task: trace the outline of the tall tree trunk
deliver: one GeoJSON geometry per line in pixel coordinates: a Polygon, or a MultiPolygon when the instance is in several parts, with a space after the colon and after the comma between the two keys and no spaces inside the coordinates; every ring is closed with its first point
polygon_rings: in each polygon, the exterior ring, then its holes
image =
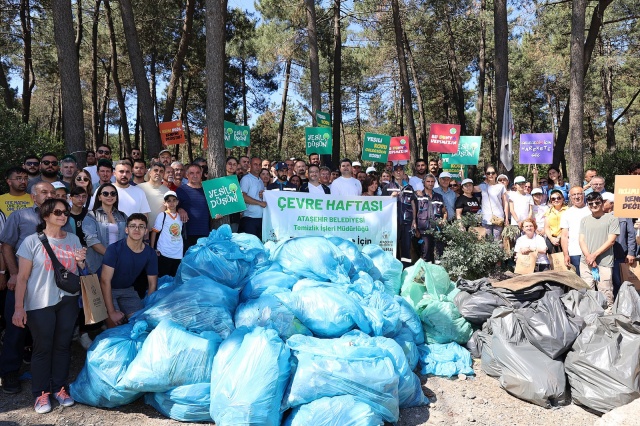
{"type": "MultiPolygon", "coordinates": [[[[185,132],[185,137],[186,139],[189,163],[193,162],[192,143],[192,139],[188,117],[188,113],[187,109],[188,103],[192,82],[191,78],[188,78],[187,86],[185,91],[184,84],[184,73],[180,79],[181,101],[181,118],[185,132]]],[[[180,144],[175,146],[179,148],[180,144]]],[[[177,159],[179,157],[176,155],[177,159]]]]}
{"type": "Polygon", "coordinates": [[[317,123],[315,115],[316,112],[321,110],[321,98],[319,70],[319,60],[317,34],[315,0],[304,0],[307,18],[307,32],[308,38],[309,60],[311,87],[311,96],[313,116],[313,126],[317,126],[317,123]]]}
{"type": "Polygon", "coordinates": [[[77,23],[76,34],[75,41],[76,53],[79,58],[80,55],[80,49],[82,41],[83,35],[83,19],[82,4],[82,0],[76,0],[76,10],[78,22],[77,23]]]}
{"type": "Polygon", "coordinates": [[[122,135],[126,154],[130,156],[131,150],[131,145],[125,99],[118,72],[118,58],[116,38],[112,14],[112,10],[110,6],[110,0],[104,0],[106,14],[107,24],[109,31],[109,35],[111,51],[111,63],[110,67],[116,95],[120,116],[120,125],[122,129],[122,135]]]}
{"type": "Polygon", "coordinates": [[[12,109],[15,107],[14,96],[13,91],[9,85],[4,67],[5,66],[0,60],[0,86],[3,90],[3,97],[5,105],[8,109],[12,109]]]}
{"type": "Polygon", "coordinates": [[[467,133],[466,127],[465,104],[465,98],[462,77],[457,62],[456,45],[454,35],[451,27],[449,15],[447,13],[445,21],[448,37],[449,63],[456,108],[457,118],[461,128],[461,135],[466,135],[467,133]]]}
{"type": "Polygon", "coordinates": [[[108,143],[105,139],[106,115],[110,98],[110,74],[111,70],[110,65],[105,67],[104,83],[102,100],[100,109],[99,110],[98,121],[97,136],[94,141],[93,150],[97,149],[98,145],[104,143],[108,143]]]}
{"type": "Polygon", "coordinates": [[[427,159],[427,148],[428,144],[426,126],[426,119],[420,85],[417,75],[417,66],[407,38],[406,31],[403,31],[405,47],[410,66],[412,77],[418,105],[419,122],[420,128],[417,145],[423,149],[422,157],[427,159]]]}
{"type": "Polygon", "coordinates": [[[355,100],[355,104],[356,126],[356,133],[358,148],[358,152],[362,153],[363,146],[362,133],[362,127],[360,111],[360,86],[356,84],[355,100]]]}
{"type": "Polygon", "coordinates": [[[283,158],[282,155],[282,145],[284,130],[288,92],[291,71],[292,59],[290,58],[286,60],[285,71],[285,78],[282,97],[280,117],[277,136],[277,150],[279,158],[283,158]]]}
{"type": "MultiPolygon", "coordinates": [[[[496,166],[498,159],[498,155],[496,145],[495,128],[496,130],[495,121],[494,96],[493,82],[492,73],[490,71],[490,76],[487,80],[487,91],[489,111],[489,136],[490,158],[490,163],[496,166]]],[[[490,66],[492,70],[492,66],[490,65],[490,66]]]]}
{"type": "Polygon", "coordinates": [[[241,81],[242,103],[243,123],[244,127],[248,125],[248,119],[247,96],[246,72],[247,73],[246,61],[243,57],[241,60],[241,81]]]}
{"type": "Polygon", "coordinates": [[[149,83],[147,79],[140,47],[132,9],[131,0],[120,0],[120,6],[125,37],[131,66],[131,70],[134,78],[136,89],[138,102],[140,106],[143,130],[147,145],[147,152],[151,155],[157,154],[162,148],[160,137],[154,114],[154,106],[149,89],[149,83]]]}
{"type": "Polygon", "coordinates": [[[418,153],[416,133],[413,111],[413,104],[411,96],[411,89],[409,81],[408,73],[403,40],[403,32],[399,9],[399,0],[391,0],[394,30],[395,34],[395,44],[398,62],[403,103],[404,103],[404,114],[406,118],[406,122],[410,148],[411,162],[413,164],[418,157],[418,153]]]}
{"type": "Polygon", "coordinates": [[[80,83],[79,62],[74,42],[72,8],[70,0],[52,0],[52,6],[54,29],[54,36],[58,57],[58,65],[62,91],[63,118],[64,136],[66,152],[76,156],[79,164],[84,165],[86,160],[85,135],[84,128],[82,95],[80,83]]]}
{"type": "Polygon", "coordinates": [[[590,115],[587,118],[587,134],[589,138],[590,144],[589,143],[590,153],[593,158],[596,154],[596,141],[594,129],[593,124],[593,119],[590,115]]]}
{"type": "Polygon", "coordinates": [[[341,49],[341,21],[340,14],[341,0],[334,0],[334,50],[333,73],[334,77],[333,86],[333,101],[334,105],[332,127],[333,125],[332,134],[333,143],[332,152],[332,161],[334,165],[338,165],[340,160],[340,141],[342,116],[341,93],[341,70],[342,66],[341,49]]]}
{"type": "Polygon", "coordinates": [[[610,48],[605,46],[602,37],[598,36],[598,41],[600,53],[604,60],[604,62],[600,70],[603,102],[605,113],[606,139],[607,150],[612,151],[616,149],[615,131],[613,113],[613,67],[609,64],[610,60],[610,48]]]}
{"type": "Polygon", "coordinates": [[[24,64],[22,76],[22,123],[29,123],[32,90],[35,86],[35,75],[33,71],[32,52],[32,34],[30,10],[30,0],[20,0],[20,12],[19,12],[21,24],[23,44],[23,52],[24,64]]]}
{"type": "Polygon", "coordinates": [[[92,131],[92,143],[95,150],[100,143],[100,123],[99,112],[98,89],[98,35],[99,20],[101,0],[96,0],[95,2],[93,15],[91,37],[91,111],[92,121],[91,125],[92,131]]]}
{"type": "Polygon", "coordinates": [[[587,0],[572,0],[572,7],[570,58],[570,126],[571,140],[569,152],[571,167],[569,171],[569,181],[571,185],[581,185],[584,174],[583,155],[583,127],[584,105],[584,41],[585,19],[587,0]]]}
{"type": "MultiPolygon", "coordinates": [[[[502,134],[503,119],[505,111],[505,98],[508,81],[508,34],[507,11],[507,0],[494,0],[494,23],[495,57],[494,61],[495,73],[495,89],[496,111],[497,130],[496,134],[499,142],[502,134]]],[[[501,171],[507,171],[502,164],[499,167],[501,171]]],[[[499,155],[501,148],[501,141],[498,145],[500,149],[497,154],[499,155]]],[[[511,173],[513,175],[513,167],[511,173]]],[[[511,175],[511,181],[513,180],[511,175]]]]}
{"type": "Polygon", "coordinates": [[[474,129],[474,136],[481,136],[482,132],[482,118],[484,106],[485,74],[486,60],[486,56],[485,52],[486,48],[486,24],[485,20],[486,0],[481,0],[480,31],[480,42],[478,58],[478,75],[477,90],[476,113],[474,129]]]}
{"type": "Polygon", "coordinates": [[[191,37],[196,0],[186,0],[185,15],[180,42],[179,43],[177,52],[172,64],[170,81],[167,90],[167,95],[163,120],[165,122],[171,121],[175,105],[177,89],[177,84],[182,78],[184,61],[187,53],[191,37]]]}
{"type": "MultiPolygon", "coordinates": [[[[599,0],[598,4],[594,9],[591,19],[586,39],[584,46],[583,77],[586,76],[590,63],[590,61],[596,42],[598,35],[603,23],[603,15],[606,8],[611,4],[613,0],[599,0]]],[[[564,110],[558,132],[553,158],[553,164],[556,166],[564,160],[564,151],[569,133],[569,119],[571,100],[569,99],[564,110]]]]}
{"type": "Polygon", "coordinates": [[[153,113],[156,127],[158,123],[158,112],[157,85],[157,73],[156,69],[157,55],[157,51],[154,45],[151,50],[150,61],[150,74],[149,89],[151,94],[151,98],[153,107],[153,113]]]}
{"type": "Polygon", "coordinates": [[[394,71],[393,80],[393,89],[394,111],[395,125],[397,134],[402,135],[401,124],[401,119],[402,113],[400,103],[400,99],[401,95],[399,95],[398,90],[398,84],[395,73],[394,71]]]}

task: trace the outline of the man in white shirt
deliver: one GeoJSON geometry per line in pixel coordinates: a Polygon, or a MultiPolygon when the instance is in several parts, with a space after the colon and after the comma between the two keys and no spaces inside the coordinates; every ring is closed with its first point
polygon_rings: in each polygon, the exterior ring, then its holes
{"type": "MultiPolygon", "coordinates": [[[[148,217],[150,212],[150,208],[144,191],[137,187],[130,185],[131,175],[131,167],[128,162],[118,161],[115,166],[113,174],[116,180],[114,185],[118,193],[118,209],[129,216],[134,213],[141,213],[148,217]]],[[[90,211],[95,201],[95,193],[89,207],[90,211]]]]}
{"type": "Polygon", "coordinates": [[[353,177],[352,162],[348,159],[341,159],[340,167],[341,176],[334,180],[331,185],[331,194],[345,196],[360,196],[362,193],[362,187],[360,181],[353,177]]]}
{"type": "Polygon", "coordinates": [[[415,168],[414,175],[409,180],[409,184],[417,191],[424,191],[423,181],[427,174],[427,165],[424,159],[421,158],[416,160],[414,168],[415,168]]]}
{"type": "Polygon", "coordinates": [[[585,197],[583,187],[579,186],[573,186],[569,192],[569,196],[572,206],[564,212],[561,218],[560,225],[562,231],[561,238],[561,246],[567,266],[572,265],[574,266],[578,275],[580,275],[580,260],[582,253],[579,242],[579,234],[581,221],[585,217],[591,215],[591,212],[585,203],[585,197]]]}
{"type": "Polygon", "coordinates": [[[520,225],[525,219],[532,218],[533,213],[532,210],[534,202],[532,196],[526,193],[524,186],[527,180],[522,176],[517,176],[514,181],[516,187],[516,191],[511,191],[508,193],[509,199],[509,207],[511,215],[511,225],[520,225]]]}
{"type": "Polygon", "coordinates": [[[99,186],[99,180],[100,180],[97,169],[99,160],[103,159],[111,161],[111,149],[106,144],[102,144],[97,148],[95,156],[96,160],[96,165],[90,166],[83,168],[91,175],[93,187],[96,188],[99,186]]]}
{"type": "Polygon", "coordinates": [[[155,223],[157,216],[165,210],[164,201],[165,195],[169,190],[169,188],[162,184],[165,167],[163,163],[158,162],[152,164],[149,173],[149,181],[138,185],[136,187],[143,191],[145,195],[150,208],[149,219],[149,223],[155,223]]]}

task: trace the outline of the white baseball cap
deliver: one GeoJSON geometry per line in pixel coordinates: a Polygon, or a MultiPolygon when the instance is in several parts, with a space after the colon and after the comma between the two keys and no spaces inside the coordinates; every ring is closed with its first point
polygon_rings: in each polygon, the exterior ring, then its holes
{"type": "Polygon", "coordinates": [[[372,166],[371,166],[367,168],[366,171],[367,174],[374,172],[376,172],[376,168],[372,166]]]}
{"type": "Polygon", "coordinates": [[[467,178],[463,180],[462,180],[461,184],[462,186],[468,183],[469,183],[473,184],[473,180],[468,178],[467,178]]]}
{"type": "Polygon", "coordinates": [[[521,176],[518,176],[514,179],[514,183],[525,183],[526,181],[525,177],[521,176]]]}
{"type": "Polygon", "coordinates": [[[614,194],[610,192],[606,192],[601,194],[603,201],[607,201],[614,202],[614,194]]]}
{"type": "Polygon", "coordinates": [[[541,188],[535,188],[531,191],[531,195],[542,194],[543,194],[543,192],[541,188]]]}
{"type": "Polygon", "coordinates": [[[168,191],[164,194],[163,199],[165,200],[170,196],[172,196],[176,198],[178,198],[176,192],[174,191],[168,191]]]}
{"type": "Polygon", "coordinates": [[[354,161],[352,164],[352,166],[360,166],[360,167],[362,166],[360,162],[358,161],[354,161]]]}
{"type": "Polygon", "coordinates": [[[441,174],[440,172],[439,178],[452,178],[452,175],[448,172],[442,172],[441,174]]]}

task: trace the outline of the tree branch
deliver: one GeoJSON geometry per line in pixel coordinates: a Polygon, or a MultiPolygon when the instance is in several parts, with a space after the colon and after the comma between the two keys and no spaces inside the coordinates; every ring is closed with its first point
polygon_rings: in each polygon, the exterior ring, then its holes
{"type": "Polygon", "coordinates": [[[640,95],[640,89],[639,89],[632,98],[628,105],[627,106],[619,115],[613,122],[614,126],[618,121],[618,120],[624,116],[628,111],[634,102],[636,98],[640,95]]]}

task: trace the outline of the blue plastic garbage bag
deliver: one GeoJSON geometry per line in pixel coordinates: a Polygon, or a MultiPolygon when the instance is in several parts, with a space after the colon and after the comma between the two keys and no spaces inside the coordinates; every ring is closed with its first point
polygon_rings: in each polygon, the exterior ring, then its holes
{"type": "Polygon", "coordinates": [[[403,267],[401,262],[394,257],[391,252],[385,251],[377,245],[370,244],[362,248],[362,253],[367,255],[372,261],[375,266],[368,272],[374,279],[378,279],[378,274],[385,287],[385,291],[393,296],[399,294],[402,283],[401,279],[403,267]]]}
{"type": "Polygon", "coordinates": [[[96,407],[111,408],[129,404],[141,396],[140,392],[126,389],[116,386],[125,373],[129,364],[133,361],[147,336],[146,330],[147,326],[143,321],[134,325],[127,324],[106,330],[96,337],[91,347],[87,352],[86,361],[84,366],[74,382],[70,386],[70,394],[74,400],[83,404],[96,407]]]}
{"type": "Polygon", "coordinates": [[[436,343],[446,343],[455,342],[461,344],[465,344],[470,338],[473,332],[472,325],[463,318],[454,303],[443,296],[436,298],[427,295],[418,303],[417,307],[425,332],[425,342],[429,344],[436,343]]]}
{"type": "Polygon", "coordinates": [[[400,296],[395,296],[395,299],[398,303],[400,307],[400,320],[402,323],[402,328],[410,331],[413,337],[413,341],[418,345],[424,344],[424,336],[423,327],[420,318],[410,303],[400,296]]]}
{"type": "Polygon", "coordinates": [[[332,236],[327,238],[337,247],[338,247],[351,262],[351,268],[349,272],[349,276],[353,276],[356,272],[367,272],[373,267],[373,263],[370,257],[362,254],[357,245],[351,241],[336,236],[332,236]]]}
{"type": "MultiPolygon", "coordinates": [[[[426,294],[436,298],[449,295],[456,288],[454,283],[452,283],[446,270],[441,266],[428,263],[419,258],[415,265],[405,269],[402,273],[402,285],[401,294],[415,309],[426,294]]],[[[449,297],[453,303],[453,294],[449,297]]]]}
{"type": "Polygon", "coordinates": [[[355,330],[342,336],[341,339],[347,339],[351,345],[365,347],[376,347],[384,351],[385,355],[391,359],[394,365],[395,370],[399,377],[398,390],[398,395],[400,408],[405,408],[419,406],[429,404],[429,399],[423,394],[420,380],[410,367],[407,359],[402,348],[392,339],[380,336],[376,337],[371,337],[359,331],[355,330]]]}
{"type": "Polygon", "coordinates": [[[472,360],[470,352],[456,343],[452,342],[447,344],[438,344],[422,345],[418,347],[420,354],[420,362],[421,368],[420,373],[424,375],[429,374],[440,376],[451,377],[460,374],[473,375],[472,360]]]}
{"type": "Polygon", "coordinates": [[[390,337],[395,335],[399,331],[402,326],[400,319],[400,306],[393,296],[383,292],[375,290],[369,295],[365,297],[361,303],[366,314],[370,321],[373,335],[390,337]]]}
{"type": "Polygon", "coordinates": [[[284,272],[292,274],[300,278],[308,278],[319,281],[349,282],[348,276],[351,266],[349,259],[332,243],[324,237],[300,237],[283,241],[277,245],[271,255],[271,260],[281,265],[284,272]]]}
{"type": "Polygon", "coordinates": [[[245,326],[249,328],[261,327],[273,329],[277,331],[279,336],[284,340],[295,334],[312,335],[311,331],[305,326],[295,316],[277,297],[270,293],[271,288],[263,293],[259,298],[249,300],[238,307],[235,314],[235,323],[236,327],[245,326]]]}
{"type": "Polygon", "coordinates": [[[176,280],[185,283],[194,277],[205,276],[219,283],[232,288],[241,289],[258,264],[267,259],[264,250],[255,247],[251,248],[237,244],[232,241],[231,228],[227,225],[223,225],[217,230],[212,230],[208,237],[199,239],[198,243],[190,248],[185,255],[176,276],[176,280]]]}
{"type": "Polygon", "coordinates": [[[420,357],[418,349],[418,345],[412,339],[410,334],[406,328],[403,328],[400,333],[393,337],[393,339],[402,349],[409,365],[410,370],[413,371],[417,367],[420,357]]]}
{"type": "Polygon", "coordinates": [[[152,305],[173,291],[177,286],[174,281],[174,277],[168,276],[164,276],[158,279],[157,288],[155,292],[150,295],[148,293],[142,300],[143,306],[146,308],[152,305]]]}
{"type": "Polygon", "coordinates": [[[146,404],[150,405],[163,415],[172,419],[185,422],[212,422],[209,411],[210,405],[210,382],[181,386],[169,391],[160,393],[146,393],[144,399],[146,404]]]}
{"type": "Polygon", "coordinates": [[[119,385],[125,389],[143,392],[165,392],[179,386],[202,383],[210,378],[213,360],[222,339],[215,332],[207,331],[199,335],[188,332],[184,327],[169,320],[163,320],[149,335],[138,354],[127,370],[119,385]]]}
{"type": "Polygon", "coordinates": [[[399,415],[398,389],[399,377],[395,370],[393,362],[383,350],[377,347],[364,347],[351,345],[349,339],[321,339],[294,334],[287,342],[296,360],[293,364],[292,378],[283,401],[283,410],[310,403],[320,398],[351,394],[356,400],[367,404],[387,422],[397,422],[399,415]]]}
{"type": "Polygon", "coordinates": [[[381,416],[373,411],[372,407],[365,403],[357,400],[352,395],[341,395],[339,396],[321,398],[310,403],[295,408],[287,418],[283,425],[284,426],[382,426],[384,423],[381,416]]]}
{"type": "Polygon", "coordinates": [[[278,271],[266,271],[261,273],[253,275],[249,280],[243,289],[240,297],[241,301],[245,301],[249,299],[257,299],[268,287],[284,288],[290,290],[299,279],[295,276],[278,271]]]}
{"type": "Polygon", "coordinates": [[[359,294],[363,296],[370,294],[375,290],[384,292],[385,290],[384,284],[380,280],[375,280],[366,272],[360,271],[351,276],[351,283],[349,286],[350,290],[359,294]]]}
{"type": "Polygon", "coordinates": [[[342,289],[335,287],[317,286],[304,287],[296,291],[291,292],[283,290],[273,294],[315,335],[321,337],[338,337],[356,327],[365,332],[370,333],[370,325],[362,307],[356,300],[342,289]]]}
{"type": "MultiPolygon", "coordinates": [[[[245,335],[239,348],[231,357],[229,352],[224,352],[222,357],[216,357],[213,364],[211,379],[211,397],[210,414],[217,426],[238,425],[252,425],[279,426],[281,422],[280,406],[290,375],[290,351],[274,330],[261,328],[256,328],[245,335]]],[[[237,341],[230,344],[236,348],[237,341]]]]}
{"type": "Polygon", "coordinates": [[[153,327],[157,326],[163,319],[169,319],[194,332],[214,331],[225,339],[234,329],[233,316],[238,303],[238,290],[220,284],[204,276],[201,276],[190,280],[177,288],[165,297],[159,300],[153,305],[137,313],[132,317],[132,321],[142,320],[146,321],[153,327]]]}

